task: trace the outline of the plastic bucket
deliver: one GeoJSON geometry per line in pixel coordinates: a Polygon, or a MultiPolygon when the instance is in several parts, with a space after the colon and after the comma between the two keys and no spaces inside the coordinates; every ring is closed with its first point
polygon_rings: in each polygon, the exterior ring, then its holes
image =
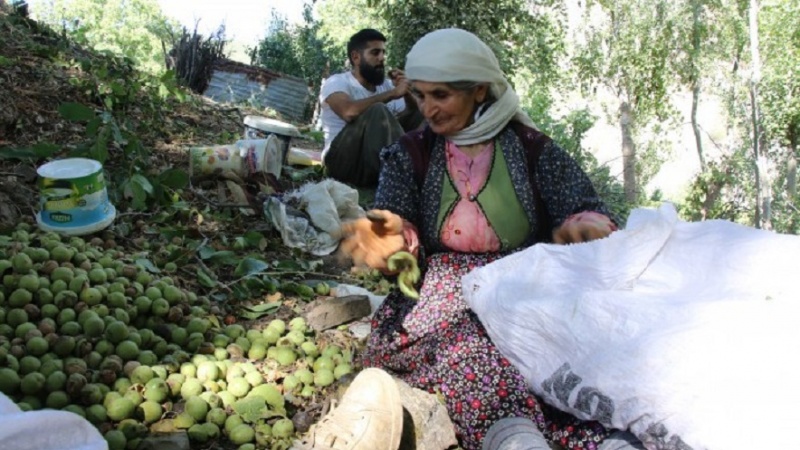
{"type": "Polygon", "coordinates": [[[241,158],[243,165],[243,170],[247,175],[261,172],[273,174],[276,178],[280,177],[283,163],[283,155],[282,146],[279,138],[274,135],[269,135],[266,139],[240,140],[236,144],[240,151],[241,158]]]}
{"type": "Polygon", "coordinates": [[[281,153],[280,154],[283,159],[283,163],[286,163],[286,158],[288,154],[292,137],[300,137],[302,136],[298,129],[294,125],[265,117],[249,115],[244,118],[245,129],[244,134],[245,140],[254,140],[267,139],[271,136],[276,136],[281,147],[281,153]]]}
{"type": "Polygon", "coordinates": [[[80,235],[92,233],[103,229],[112,223],[116,215],[116,208],[109,202],[101,162],[84,158],[68,158],[50,162],[38,168],[40,197],[40,210],[37,214],[37,222],[41,229],[69,235],[80,235]]]}
{"type": "Polygon", "coordinates": [[[217,146],[197,147],[189,149],[190,165],[190,175],[194,177],[218,174],[227,171],[231,171],[240,175],[242,174],[242,161],[240,156],[238,146],[234,145],[217,146]]]}

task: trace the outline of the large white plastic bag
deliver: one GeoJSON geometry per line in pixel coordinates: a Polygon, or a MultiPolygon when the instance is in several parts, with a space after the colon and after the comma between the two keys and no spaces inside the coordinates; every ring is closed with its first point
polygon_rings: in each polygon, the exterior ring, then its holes
{"type": "Polygon", "coordinates": [[[794,368],[800,355],[800,303],[797,293],[800,289],[800,237],[776,234],[721,221],[690,223],[679,221],[673,207],[667,203],[658,210],[635,210],[625,229],[602,240],[571,246],[537,245],[476,270],[463,278],[465,298],[501,351],[521,370],[535,392],[549,403],[584,419],[598,420],[610,427],[632,430],[650,449],[741,450],[785,448],[795,442],[794,431],[800,424],[800,374],[794,368]]]}
{"type": "Polygon", "coordinates": [[[71,412],[52,410],[44,410],[23,412],[4,394],[0,392],[0,450],[108,450],[107,442],[96,428],[84,418],[71,412]]]}

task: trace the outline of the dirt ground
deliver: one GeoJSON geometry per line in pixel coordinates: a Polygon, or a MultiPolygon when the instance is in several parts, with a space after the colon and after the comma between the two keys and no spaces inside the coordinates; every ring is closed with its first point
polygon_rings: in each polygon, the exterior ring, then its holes
{"type": "MultiPolygon", "coordinates": [[[[70,42],[34,21],[7,15],[0,10],[0,62],[0,180],[0,227],[31,219],[37,207],[38,197],[36,169],[45,159],[23,160],[9,158],[13,153],[50,143],[60,148],[52,157],[62,157],[87,140],[86,124],[67,121],[59,112],[59,105],[70,101],[102,110],[96,99],[77,87],[80,81],[94,78],[94,73],[81,71],[79,61],[96,61],[99,56],[70,42]]],[[[245,115],[266,115],[260,111],[243,106],[217,104],[191,92],[185,102],[169,100],[161,111],[150,111],[145,98],[134,100],[124,116],[150,153],[152,173],[171,167],[189,169],[188,149],[195,146],[227,144],[243,135],[245,115]]],[[[320,150],[321,144],[312,138],[293,138],[291,145],[306,149],[320,150]]],[[[122,153],[120,148],[110,148],[106,169],[117,163],[122,153]]],[[[284,189],[292,185],[275,180],[273,188],[284,189]]],[[[297,126],[307,128],[306,124],[292,123],[297,126]]]]}

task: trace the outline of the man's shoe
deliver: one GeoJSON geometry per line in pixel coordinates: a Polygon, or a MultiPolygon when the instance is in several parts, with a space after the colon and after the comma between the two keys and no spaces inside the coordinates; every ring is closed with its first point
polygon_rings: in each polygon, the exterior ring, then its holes
{"type": "Polygon", "coordinates": [[[292,449],[297,450],[397,450],[400,442],[403,422],[402,405],[396,383],[390,375],[381,369],[369,368],[359,372],[343,396],[339,406],[327,414],[320,422],[313,426],[304,439],[295,442],[292,449]]]}

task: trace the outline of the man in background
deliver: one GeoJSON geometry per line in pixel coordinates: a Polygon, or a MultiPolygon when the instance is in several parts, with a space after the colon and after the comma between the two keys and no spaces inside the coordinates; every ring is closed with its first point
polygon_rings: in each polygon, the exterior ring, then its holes
{"type": "Polygon", "coordinates": [[[409,84],[402,70],[390,70],[387,78],[385,63],[386,51],[385,47],[386,37],[375,29],[363,29],[352,36],[347,45],[348,59],[352,67],[350,71],[332,75],[323,82],[320,95],[321,111],[321,121],[325,139],[325,145],[322,156],[328,175],[337,180],[360,187],[376,187],[380,168],[379,153],[382,148],[395,142],[403,133],[420,125],[422,118],[409,91],[409,84]]]}

